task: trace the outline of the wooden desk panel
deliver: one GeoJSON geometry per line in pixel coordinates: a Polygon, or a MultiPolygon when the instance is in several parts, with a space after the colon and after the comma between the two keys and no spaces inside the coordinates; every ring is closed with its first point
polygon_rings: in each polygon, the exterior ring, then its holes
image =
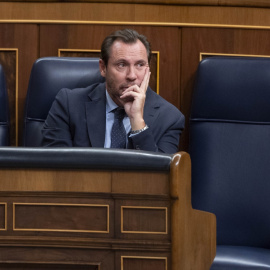
{"type": "Polygon", "coordinates": [[[215,218],[212,214],[196,211],[191,208],[190,191],[190,162],[189,155],[185,153],[179,153],[174,156],[170,171],[113,171],[57,169],[0,169],[0,269],[111,269],[149,269],[160,269],[164,270],[173,269],[194,269],[203,270],[209,269],[215,254],[215,218]]]}

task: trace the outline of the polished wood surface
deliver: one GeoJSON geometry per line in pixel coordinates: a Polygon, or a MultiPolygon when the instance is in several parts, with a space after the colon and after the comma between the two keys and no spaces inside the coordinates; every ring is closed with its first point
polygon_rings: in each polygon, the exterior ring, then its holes
{"type": "Polygon", "coordinates": [[[19,168],[11,170],[0,168],[0,269],[97,269],[102,270],[125,269],[169,270],[188,269],[208,270],[215,255],[215,218],[213,214],[193,210],[191,206],[191,168],[190,159],[187,153],[182,152],[175,155],[169,171],[100,171],[96,170],[46,169],[19,168]]]}
{"type": "MultiPolygon", "coordinates": [[[[247,7],[245,6],[252,7],[270,7],[270,4],[268,0],[213,0],[100,0],[99,3],[111,3],[134,4],[149,4],[154,5],[158,4],[167,5],[200,5],[205,6],[203,5],[210,6],[240,6],[247,7]]],[[[84,2],[95,3],[98,1],[96,0],[64,0],[61,2],[84,2]]],[[[7,2],[33,2],[36,0],[9,0],[7,2]]],[[[58,0],[42,0],[39,2],[58,2],[58,0]]]]}
{"type": "Polygon", "coordinates": [[[191,202],[191,176],[191,164],[189,154],[182,154],[180,155],[175,155],[171,166],[170,191],[171,196],[176,199],[172,205],[172,210],[171,214],[172,220],[172,239],[180,239],[172,242],[172,263],[173,269],[210,269],[211,263],[207,258],[214,258],[216,250],[216,238],[213,233],[216,227],[216,222],[211,213],[205,213],[192,209],[191,202]],[[188,244],[185,248],[181,247],[181,239],[188,244]],[[200,242],[201,240],[202,246],[192,245],[190,243],[200,242]]]}
{"type": "Polygon", "coordinates": [[[0,48],[0,62],[5,72],[5,74],[9,74],[9,76],[5,76],[6,85],[7,89],[9,104],[8,103],[10,110],[10,135],[12,134],[14,136],[10,136],[10,140],[10,141],[12,145],[16,145],[16,138],[14,134],[17,134],[16,125],[17,93],[17,86],[18,58],[18,49],[6,49],[0,48]]]}
{"type": "Polygon", "coordinates": [[[189,115],[192,98],[192,90],[195,73],[201,53],[210,53],[252,55],[269,55],[268,45],[269,41],[270,21],[268,1],[241,0],[225,0],[221,1],[211,0],[197,0],[191,1],[181,0],[145,2],[137,1],[93,1],[42,1],[38,2],[30,1],[16,1],[0,2],[0,62],[6,67],[7,79],[11,86],[9,91],[10,97],[11,121],[12,125],[11,136],[12,145],[21,145],[23,126],[23,116],[26,93],[32,64],[37,58],[47,56],[59,56],[59,50],[72,50],[74,55],[80,50],[99,50],[101,42],[106,35],[112,31],[121,28],[133,28],[146,35],[152,44],[152,49],[159,53],[159,63],[155,64],[158,68],[151,80],[151,85],[160,95],[180,109],[186,117],[186,127],[180,143],[180,150],[188,151],[189,145],[189,115]],[[16,59],[8,57],[7,49],[17,50],[16,68],[13,63],[16,59]],[[17,68],[16,77],[14,74],[17,68]]]}
{"type": "MultiPolygon", "coordinates": [[[[155,92],[157,90],[156,86],[159,85],[159,94],[167,100],[179,108],[179,99],[180,87],[179,82],[180,78],[176,72],[180,68],[180,64],[176,56],[180,47],[180,30],[176,28],[156,27],[155,28],[144,26],[133,26],[132,28],[147,36],[152,45],[152,51],[159,53],[162,57],[158,65],[158,71],[153,73],[153,78],[154,82],[149,81],[155,92]],[[176,75],[173,80],[168,80],[172,74],[176,75]],[[159,40],[170,40],[170,42],[163,43],[159,40]],[[157,82],[157,76],[159,76],[158,83],[157,82]],[[167,52],[175,52],[170,54],[167,52]]],[[[40,39],[41,43],[40,48],[40,56],[43,57],[57,55],[58,49],[71,49],[75,52],[80,52],[80,50],[99,50],[102,42],[105,36],[122,27],[121,25],[106,26],[94,25],[77,25],[70,24],[66,25],[42,25],[40,28],[40,39]]]]}
{"type": "Polygon", "coordinates": [[[37,44],[38,36],[38,26],[34,24],[22,25],[24,24],[0,24],[0,43],[1,63],[4,68],[8,88],[10,116],[11,116],[11,141],[12,145],[18,145],[20,140],[19,136],[20,130],[22,130],[23,123],[22,119],[24,111],[24,105],[32,64],[39,55],[37,44]]]}
{"type": "Polygon", "coordinates": [[[0,2],[0,22],[7,22],[30,23],[36,22],[43,23],[56,23],[61,24],[72,23],[76,24],[80,23],[93,24],[106,24],[111,23],[115,24],[150,25],[160,25],[173,26],[203,24],[212,27],[216,25],[230,26],[265,27],[270,27],[269,9],[252,7],[248,6],[212,5],[189,4],[185,5],[169,4],[145,4],[127,3],[81,2],[15,2],[0,2]]]}
{"type": "MultiPolygon", "coordinates": [[[[240,29],[208,28],[186,28],[182,30],[182,40],[183,52],[181,62],[185,69],[182,69],[181,76],[181,101],[182,99],[181,110],[185,115],[189,116],[192,102],[192,95],[196,70],[200,60],[200,54],[203,53],[204,57],[211,57],[212,52],[216,55],[228,55],[239,56],[243,55],[253,57],[259,56],[270,57],[270,49],[267,40],[270,40],[270,31],[266,30],[254,30],[240,29]]],[[[189,145],[189,136],[184,135],[181,143],[184,145],[189,145]]],[[[185,133],[188,134],[189,125],[186,125],[185,133]]]]}

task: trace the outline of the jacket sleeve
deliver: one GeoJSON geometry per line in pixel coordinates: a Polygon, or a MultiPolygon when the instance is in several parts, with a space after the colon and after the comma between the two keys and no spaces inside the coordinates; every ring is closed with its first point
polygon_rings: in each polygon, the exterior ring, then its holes
{"type": "Polygon", "coordinates": [[[42,143],[43,146],[58,147],[72,147],[72,136],[70,130],[69,123],[68,100],[67,89],[60,90],[55,99],[50,110],[47,118],[44,124],[42,131],[43,138],[42,143]]]}
{"type": "Polygon", "coordinates": [[[171,154],[178,152],[179,148],[179,142],[180,136],[184,128],[185,122],[185,118],[183,114],[179,111],[174,110],[174,113],[169,113],[163,112],[161,116],[157,120],[156,122],[152,124],[154,126],[149,125],[149,128],[142,132],[136,135],[129,138],[129,146],[134,149],[141,150],[157,152],[161,152],[171,154]]]}

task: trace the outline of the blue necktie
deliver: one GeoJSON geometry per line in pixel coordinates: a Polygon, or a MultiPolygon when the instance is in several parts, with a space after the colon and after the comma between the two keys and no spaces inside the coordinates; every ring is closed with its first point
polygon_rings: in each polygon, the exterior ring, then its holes
{"type": "Polygon", "coordinates": [[[111,148],[126,148],[126,132],[125,128],[123,124],[123,119],[125,116],[125,110],[122,108],[118,107],[114,112],[114,122],[112,127],[111,136],[111,148]]]}

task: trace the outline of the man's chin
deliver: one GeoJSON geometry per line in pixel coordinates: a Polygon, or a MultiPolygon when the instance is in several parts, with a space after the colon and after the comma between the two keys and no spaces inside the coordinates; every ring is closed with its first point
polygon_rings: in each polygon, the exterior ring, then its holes
{"type": "Polygon", "coordinates": [[[119,97],[118,96],[115,100],[114,98],[114,102],[120,107],[124,107],[125,101],[119,97]]]}

